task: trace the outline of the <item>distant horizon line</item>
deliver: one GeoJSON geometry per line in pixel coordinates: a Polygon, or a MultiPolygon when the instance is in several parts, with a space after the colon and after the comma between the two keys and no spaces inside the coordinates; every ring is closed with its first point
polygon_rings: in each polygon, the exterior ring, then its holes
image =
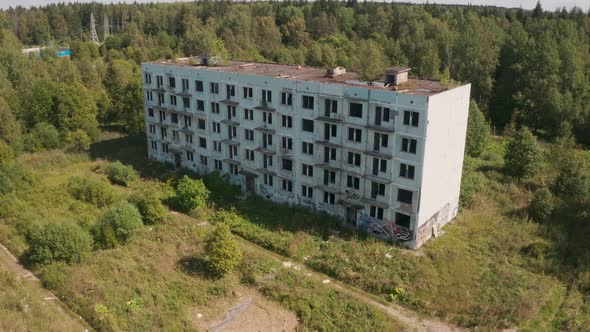
{"type": "MultiPolygon", "coordinates": [[[[41,8],[53,5],[67,5],[86,4],[93,3],[107,5],[119,5],[123,4],[127,5],[140,4],[162,4],[189,3],[202,2],[198,0],[116,0],[118,1],[107,0],[103,1],[99,0],[76,0],[72,1],[66,0],[56,1],[48,0],[48,3],[39,4],[37,0],[24,0],[33,2],[32,3],[0,5],[0,10],[2,11],[19,8],[31,9],[32,8],[41,8]]],[[[438,1],[424,0],[405,0],[401,1],[389,0],[363,0],[357,2],[387,2],[405,5],[423,5],[458,6],[465,7],[469,6],[482,7],[490,7],[510,9],[520,9],[529,11],[534,9],[534,6],[530,8],[523,7],[523,2],[532,2],[525,0],[518,1],[519,5],[513,4],[510,6],[494,3],[501,0],[442,0],[438,1]],[[493,3],[473,3],[478,1],[491,2],[493,3]]],[[[588,4],[588,8],[584,8],[575,3],[576,0],[569,0],[570,3],[555,7],[553,10],[543,7],[543,3],[541,0],[541,5],[544,11],[549,12],[554,12],[562,10],[564,8],[569,11],[575,8],[590,12],[590,4],[588,4]]],[[[229,0],[232,2],[240,3],[255,2],[268,2],[272,0],[229,0]]],[[[317,0],[304,0],[307,2],[314,2],[317,0]]],[[[14,0],[18,2],[22,2],[22,0],[14,0]]],[[[338,1],[344,2],[347,0],[339,0],[338,1]]],[[[517,2],[508,0],[511,3],[517,2]]],[[[534,1],[536,7],[537,1],[534,1]]]]}

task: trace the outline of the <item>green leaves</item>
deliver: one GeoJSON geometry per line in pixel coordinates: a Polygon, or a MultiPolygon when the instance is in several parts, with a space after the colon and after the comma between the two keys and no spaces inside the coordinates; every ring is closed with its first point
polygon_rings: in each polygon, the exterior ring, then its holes
{"type": "Polygon", "coordinates": [[[484,151],[490,137],[490,130],[489,125],[486,120],[483,113],[480,110],[477,104],[473,99],[470,104],[466,140],[466,153],[473,157],[477,157],[484,151]]]}
{"type": "Polygon", "coordinates": [[[214,232],[207,246],[207,252],[208,258],[207,263],[209,271],[214,277],[221,277],[236,268],[240,263],[242,259],[242,253],[236,241],[230,231],[229,226],[224,223],[218,223],[214,232]]]}
{"type": "Polygon", "coordinates": [[[527,178],[537,173],[541,165],[542,158],[541,151],[536,138],[525,126],[509,140],[505,157],[505,169],[508,174],[518,178],[527,178]]]}
{"type": "Polygon", "coordinates": [[[89,256],[91,251],[92,241],[90,235],[75,224],[71,223],[49,223],[41,228],[33,231],[30,236],[29,242],[29,249],[27,252],[27,258],[30,263],[35,264],[46,264],[54,262],[77,263],[85,261],[89,256]]]}
{"type": "Polygon", "coordinates": [[[173,201],[174,205],[181,211],[187,213],[196,208],[205,207],[209,196],[210,192],[205,185],[202,180],[195,180],[185,175],[177,184],[173,201]]]}
{"type": "Polygon", "coordinates": [[[96,243],[103,248],[113,248],[126,243],[136,229],[140,228],[143,225],[140,213],[134,205],[125,201],[116,205],[107,211],[97,223],[93,229],[93,233],[96,243]]]}

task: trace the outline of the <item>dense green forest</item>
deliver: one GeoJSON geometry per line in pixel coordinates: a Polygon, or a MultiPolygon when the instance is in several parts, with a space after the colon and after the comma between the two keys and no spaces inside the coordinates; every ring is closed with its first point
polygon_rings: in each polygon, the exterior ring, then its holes
{"type": "MultiPolygon", "coordinates": [[[[227,1],[204,1],[195,3],[113,5],[91,4],[60,4],[28,9],[18,7],[0,12],[0,65],[2,118],[16,119],[3,121],[2,139],[11,143],[20,140],[19,128],[25,139],[35,141],[35,135],[49,130],[46,124],[53,125],[65,138],[68,132],[81,129],[93,139],[98,124],[125,123],[129,131],[142,131],[140,107],[142,97],[138,65],[143,61],[191,55],[214,50],[227,54],[230,58],[319,66],[340,65],[361,71],[365,66],[407,65],[413,68],[411,74],[419,77],[471,82],[473,97],[498,133],[508,125],[519,127],[526,125],[543,138],[553,140],[571,127],[579,144],[590,144],[590,14],[578,9],[547,12],[538,7],[533,11],[488,7],[390,4],[328,1],[234,3],[227,1]],[[70,45],[73,54],[71,59],[57,59],[48,51],[41,57],[19,57],[21,45],[47,45],[70,45]],[[96,17],[98,37],[105,42],[99,47],[90,42],[90,13],[96,17]],[[105,38],[104,17],[108,18],[110,35],[105,38]],[[59,116],[68,114],[68,121],[59,116]],[[71,107],[75,103],[84,107],[71,107]]],[[[37,148],[42,142],[23,145],[37,148]]]]}

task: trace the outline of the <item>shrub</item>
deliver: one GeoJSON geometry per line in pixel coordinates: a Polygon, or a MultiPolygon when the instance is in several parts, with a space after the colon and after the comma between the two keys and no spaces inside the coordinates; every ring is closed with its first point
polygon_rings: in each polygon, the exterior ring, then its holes
{"type": "Polygon", "coordinates": [[[174,204],[180,211],[187,213],[196,208],[203,207],[205,206],[209,197],[210,191],[207,189],[202,180],[195,180],[185,175],[178,183],[175,191],[174,204]]]}
{"type": "Polygon", "coordinates": [[[217,202],[230,203],[236,201],[241,192],[240,187],[230,183],[227,175],[221,175],[218,171],[214,171],[206,176],[203,180],[206,186],[210,191],[210,195],[213,200],[217,202]]]}
{"type": "Polygon", "coordinates": [[[95,241],[101,248],[113,248],[119,245],[126,243],[131,236],[134,230],[138,229],[143,225],[141,216],[138,210],[133,204],[126,202],[121,202],[104,213],[93,229],[93,233],[95,241]]]}
{"type": "Polygon", "coordinates": [[[3,166],[9,165],[13,163],[15,158],[14,153],[11,147],[6,143],[2,140],[0,140],[0,167],[5,167],[3,166]]]}
{"type": "Polygon", "coordinates": [[[539,222],[543,222],[549,219],[549,218],[553,212],[554,207],[552,194],[548,189],[545,188],[537,190],[534,194],[533,197],[528,207],[528,212],[530,217],[539,222]]]}
{"type": "Polygon", "coordinates": [[[221,277],[236,268],[240,263],[242,259],[242,253],[228,226],[223,223],[218,223],[212,236],[207,246],[207,251],[208,257],[207,264],[209,272],[215,277],[221,277]]]}
{"type": "Polygon", "coordinates": [[[536,137],[525,127],[523,127],[509,140],[505,157],[505,168],[508,174],[518,178],[524,178],[529,177],[536,173],[541,163],[541,151],[538,145],[536,137]]]}
{"type": "Polygon", "coordinates": [[[559,159],[559,174],[555,181],[554,190],[565,197],[572,198],[582,201],[589,193],[588,191],[590,187],[590,173],[588,170],[588,162],[574,150],[571,150],[560,158],[559,159]]]}
{"type": "Polygon", "coordinates": [[[90,255],[92,244],[92,240],[89,234],[73,223],[51,223],[32,231],[28,239],[29,247],[27,254],[28,261],[33,264],[47,264],[55,262],[76,263],[85,261],[90,255]]]}
{"type": "Polygon", "coordinates": [[[161,191],[155,188],[145,185],[138,189],[131,195],[130,200],[133,204],[135,204],[139,211],[145,224],[154,224],[162,222],[166,219],[167,213],[167,209],[162,203],[163,195],[161,191]]]}
{"type": "Polygon", "coordinates": [[[485,149],[490,137],[490,127],[486,120],[484,115],[480,110],[476,102],[473,99],[470,104],[466,137],[466,152],[471,156],[476,157],[480,155],[485,149]]]}
{"type": "Polygon", "coordinates": [[[481,159],[494,163],[498,163],[502,161],[502,157],[500,153],[493,151],[485,151],[480,155],[481,159]]]}
{"type": "Polygon", "coordinates": [[[77,177],[73,177],[69,179],[67,187],[70,194],[77,199],[93,204],[99,207],[103,207],[112,204],[115,200],[115,195],[108,183],[96,179],[77,177]]]}
{"type": "Polygon", "coordinates": [[[39,274],[41,278],[43,286],[49,289],[55,290],[61,287],[66,281],[68,277],[67,272],[67,265],[63,262],[55,262],[44,266],[39,270],[39,274]]]}
{"type": "Polygon", "coordinates": [[[138,175],[132,166],[123,164],[119,161],[109,164],[106,171],[108,177],[111,182],[119,185],[128,186],[129,183],[138,179],[138,175]]]}
{"type": "Polygon", "coordinates": [[[81,129],[72,132],[68,132],[66,136],[66,141],[69,145],[69,149],[76,152],[81,152],[90,150],[91,139],[85,131],[81,129]]]}
{"type": "Polygon", "coordinates": [[[28,151],[35,152],[46,150],[55,149],[59,147],[61,143],[58,130],[52,125],[47,123],[38,123],[29,133],[25,138],[25,146],[28,151]]]}

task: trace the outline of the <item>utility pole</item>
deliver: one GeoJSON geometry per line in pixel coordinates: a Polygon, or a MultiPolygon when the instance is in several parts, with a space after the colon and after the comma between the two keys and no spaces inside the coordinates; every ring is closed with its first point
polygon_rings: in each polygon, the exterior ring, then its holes
{"type": "Polygon", "coordinates": [[[94,43],[98,45],[100,44],[96,30],[96,24],[95,19],[92,13],[91,14],[90,24],[91,26],[91,38],[94,43]]]}

